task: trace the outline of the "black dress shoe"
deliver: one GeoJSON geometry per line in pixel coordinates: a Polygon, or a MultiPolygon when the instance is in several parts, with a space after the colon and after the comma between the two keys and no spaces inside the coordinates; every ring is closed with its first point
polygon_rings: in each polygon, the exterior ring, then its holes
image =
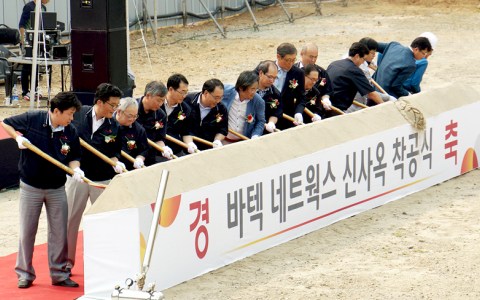
{"type": "Polygon", "coordinates": [[[79,285],[79,284],[75,282],[70,279],[66,279],[66,280],[53,284],[53,285],[57,286],[70,287],[78,287],[79,285]]]}
{"type": "Polygon", "coordinates": [[[18,288],[27,288],[31,286],[33,281],[25,279],[20,279],[18,282],[18,288]]]}

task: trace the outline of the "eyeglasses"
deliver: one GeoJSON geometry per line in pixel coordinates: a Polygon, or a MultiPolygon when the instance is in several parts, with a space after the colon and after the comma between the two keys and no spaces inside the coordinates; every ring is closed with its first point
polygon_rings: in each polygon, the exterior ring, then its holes
{"type": "Polygon", "coordinates": [[[263,74],[269,79],[275,81],[277,78],[277,76],[271,76],[267,74],[263,74]]]}
{"type": "Polygon", "coordinates": [[[113,109],[117,109],[119,106],[119,104],[115,105],[113,105],[110,103],[106,101],[103,103],[106,103],[110,105],[113,109]]]}
{"type": "Polygon", "coordinates": [[[187,95],[188,91],[184,92],[186,91],[179,91],[176,89],[173,90],[175,91],[180,94],[180,95],[185,96],[187,95]]]}
{"type": "Polygon", "coordinates": [[[307,78],[313,82],[316,83],[318,80],[318,78],[311,78],[307,76],[304,77],[307,78]]]}
{"type": "Polygon", "coordinates": [[[282,59],[283,60],[288,63],[290,64],[294,64],[296,61],[296,59],[285,59],[283,56],[282,59]]]}
{"type": "Polygon", "coordinates": [[[222,96],[213,96],[213,94],[211,94],[211,93],[207,91],[216,101],[221,101],[222,100],[222,96]]]}
{"type": "Polygon", "coordinates": [[[126,113],[122,111],[122,112],[126,117],[127,119],[132,120],[132,119],[134,120],[138,119],[139,115],[138,117],[138,113],[137,115],[132,115],[128,114],[130,115],[124,114],[126,113]]]}

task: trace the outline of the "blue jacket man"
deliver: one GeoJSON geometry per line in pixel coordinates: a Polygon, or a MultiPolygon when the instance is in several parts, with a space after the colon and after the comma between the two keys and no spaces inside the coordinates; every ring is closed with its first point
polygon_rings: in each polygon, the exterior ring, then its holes
{"type": "MultiPolygon", "coordinates": [[[[229,119],[228,122],[229,128],[252,139],[261,136],[263,132],[265,124],[265,103],[261,97],[257,94],[258,82],[258,76],[255,72],[249,71],[243,71],[240,75],[235,86],[225,84],[222,102],[227,107],[229,119]],[[243,128],[242,132],[236,131],[243,128]]],[[[229,143],[238,141],[240,139],[231,133],[229,133],[225,139],[229,143]]]]}
{"type": "Polygon", "coordinates": [[[423,37],[417,37],[409,47],[405,47],[397,42],[385,43],[380,43],[377,51],[383,54],[377,70],[373,76],[374,80],[390,95],[396,98],[410,95],[403,85],[407,80],[416,70],[416,61],[424,58],[431,49],[431,45],[428,39],[423,37]]]}

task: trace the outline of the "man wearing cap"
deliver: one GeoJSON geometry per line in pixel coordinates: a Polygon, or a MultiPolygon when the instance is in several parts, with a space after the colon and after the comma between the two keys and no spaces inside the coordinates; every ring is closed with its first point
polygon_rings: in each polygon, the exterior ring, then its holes
{"type": "Polygon", "coordinates": [[[374,73],[373,78],[388,94],[398,99],[403,96],[407,96],[410,94],[403,85],[411,75],[415,72],[416,66],[415,61],[422,59],[432,50],[431,45],[428,39],[424,37],[418,37],[413,41],[409,47],[405,47],[397,42],[383,43],[379,43],[378,52],[383,54],[381,61],[378,65],[377,71],[374,73]]]}
{"type": "Polygon", "coordinates": [[[418,37],[424,37],[428,39],[433,49],[427,53],[424,58],[416,61],[416,69],[414,73],[410,76],[404,84],[405,89],[413,94],[420,92],[420,84],[423,78],[423,74],[425,73],[427,66],[428,68],[428,63],[427,59],[432,55],[438,41],[438,39],[433,33],[429,32],[424,32],[418,37]]]}

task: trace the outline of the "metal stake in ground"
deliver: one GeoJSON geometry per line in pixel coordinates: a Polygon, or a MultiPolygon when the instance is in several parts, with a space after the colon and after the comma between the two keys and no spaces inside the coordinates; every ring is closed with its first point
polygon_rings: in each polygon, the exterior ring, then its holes
{"type": "Polygon", "coordinates": [[[202,5],[209,15],[210,17],[216,25],[219,30],[224,38],[226,38],[226,35],[222,27],[221,27],[213,16],[208,8],[203,1],[204,0],[199,0],[202,5]]]}

